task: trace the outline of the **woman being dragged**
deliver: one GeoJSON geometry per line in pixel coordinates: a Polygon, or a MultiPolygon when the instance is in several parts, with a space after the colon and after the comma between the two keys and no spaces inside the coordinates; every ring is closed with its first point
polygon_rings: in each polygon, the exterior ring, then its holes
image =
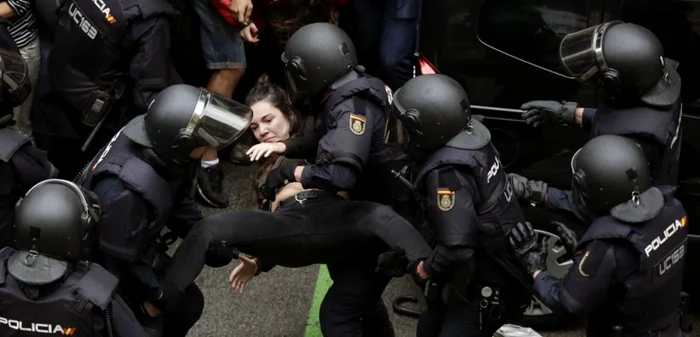
{"type": "MultiPolygon", "coordinates": [[[[215,263],[211,262],[223,252],[230,254],[231,250],[257,257],[253,260],[240,255],[241,264],[230,274],[234,293],[241,291],[244,283],[261,271],[267,271],[275,265],[294,268],[317,264],[329,264],[350,259],[373,257],[373,261],[367,262],[377,266],[376,255],[394,248],[390,256],[401,261],[393,276],[402,276],[408,264],[427,257],[431,251],[430,247],[410,223],[395,213],[390,207],[367,201],[348,201],[346,192],[333,193],[317,189],[304,189],[299,182],[289,183],[279,190],[274,201],[264,200],[257,191],[270,170],[290,162],[291,160],[270,151],[262,151],[261,155],[270,158],[256,177],[255,188],[261,210],[251,210],[224,212],[207,216],[192,229],[175,254],[166,275],[166,287],[174,291],[190,285],[201,271],[204,265],[217,266],[227,263],[215,263]]],[[[287,139],[299,129],[296,116],[284,90],[275,85],[263,82],[256,85],[248,95],[246,102],[254,112],[251,128],[257,140],[271,145],[287,139]]],[[[304,161],[291,161],[304,166],[304,161]]]]}

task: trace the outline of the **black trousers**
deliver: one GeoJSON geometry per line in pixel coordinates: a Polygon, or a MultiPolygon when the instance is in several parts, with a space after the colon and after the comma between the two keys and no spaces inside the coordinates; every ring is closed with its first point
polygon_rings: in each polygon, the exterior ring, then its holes
{"type": "Polygon", "coordinates": [[[410,223],[392,211],[390,207],[366,201],[348,201],[331,194],[319,192],[318,197],[300,202],[290,200],[273,213],[260,211],[246,211],[219,213],[207,216],[192,229],[173,257],[165,278],[169,287],[181,289],[192,282],[201,271],[206,262],[207,251],[212,243],[223,241],[241,252],[255,256],[264,261],[291,268],[319,264],[327,264],[334,282],[321,308],[321,326],[325,336],[394,336],[381,296],[390,278],[375,273],[377,255],[391,247],[402,247],[410,261],[427,257],[431,252],[430,247],[410,223]]]}

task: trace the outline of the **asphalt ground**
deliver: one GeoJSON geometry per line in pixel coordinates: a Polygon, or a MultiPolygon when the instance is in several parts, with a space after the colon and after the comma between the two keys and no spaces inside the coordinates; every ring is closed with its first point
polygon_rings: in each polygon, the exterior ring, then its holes
{"type": "MultiPolygon", "coordinates": [[[[233,296],[228,281],[229,272],[236,266],[235,262],[228,266],[216,269],[205,267],[196,282],[205,295],[205,309],[200,321],[193,327],[188,336],[195,337],[279,337],[283,336],[298,337],[318,337],[322,335],[318,326],[318,307],[325,291],[331,283],[324,266],[312,266],[296,269],[276,267],[270,272],[261,274],[250,281],[246,286],[243,295],[233,296]]],[[[253,208],[252,179],[258,165],[244,166],[236,166],[222,161],[226,175],[225,188],[229,194],[231,202],[229,208],[225,210],[202,207],[203,211],[207,214],[253,208]]],[[[392,302],[397,296],[412,295],[420,298],[419,289],[407,278],[394,279],[384,293],[384,300],[390,311],[397,337],[415,336],[416,319],[394,314],[390,307],[392,302]]],[[[580,323],[573,323],[568,327],[555,331],[538,331],[543,337],[564,337],[585,336],[580,323]]],[[[697,326],[700,316],[696,314],[691,318],[697,326]]],[[[700,336],[700,330],[687,336],[700,336]]],[[[422,303],[417,308],[422,308],[422,303]]]]}

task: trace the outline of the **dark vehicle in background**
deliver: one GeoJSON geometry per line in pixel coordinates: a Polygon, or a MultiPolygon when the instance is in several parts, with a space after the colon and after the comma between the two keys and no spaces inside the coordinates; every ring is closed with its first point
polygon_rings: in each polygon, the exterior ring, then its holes
{"type": "MultiPolygon", "coordinates": [[[[677,194],[688,212],[691,225],[688,261],[700,261],[700,250],[696,243],[700,238],[700,226],[693,225],[694,218],[700,220],[700,148],[700,32],[700,1],[663,0],[476,0],[424,0],[420,45],[422,74],[435,70],[458,80],[471,96],[472,104],[487,107],[518,109],[522,103],[532,100],[576,101],[587,107],[595,107],[595,92],[589,87],[583,86],[567,74],[558,59],[558,46],[566,34],[608,21],[620,20],[641,25],[651,30],[662,41],[666,56],[681,63],[678,70],[682,78],[683,126],[680,184],[677,194]]],[[[560,156],[564,151],[572,153],[586,141],[588,135],[578,127],[557,127],[533,128],[521,121],[518,113],[478,109],[473,113],[484,115],[507,171],[519,173],[532,179],[543,180],[553,187],[569,189],[571,179],[570,156],[560,156]],[[541,160],[557,156],[567,159],[555,165],[537,165],[541,160]]],[[[548,223],[553,218],[564,220],[581,235],[586,228],[569,216],[526,206],[525,213],[542,234],[550,237],[548,267],[558,276],[563,276],[572,262],[548,223]]],[[[535,300],[526,312],[528,324],[547,328],[558,319],[542,304],[535,300]]],[[[700,275],[691,263],[686,263],[686,288],[700,281],[700,275]]]]}

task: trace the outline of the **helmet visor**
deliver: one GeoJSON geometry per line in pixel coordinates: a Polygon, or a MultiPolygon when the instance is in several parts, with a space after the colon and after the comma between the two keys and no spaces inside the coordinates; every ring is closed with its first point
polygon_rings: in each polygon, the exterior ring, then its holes
{"type": "Polygon", "coordinates": [[[603,57],[603,38],[608,28],[620,22],[616,21],[605,23],[576,32],[568,34],[564,37],[560,45],[559,52],[559,58],[561,63],[570,75],[576,77],[579,81],[586,82],[596,79],[606,69],[603,57]]]}
{"type": "Polygon", "coordinates": [[[217,94],[201,89],[200,95],[193,115],[187,128],[187,134],[191,135],[199,144],[215,147],[221,149],[231,144],[246,131],[252,118],[252,110],[247,106],[217,94]]]}

